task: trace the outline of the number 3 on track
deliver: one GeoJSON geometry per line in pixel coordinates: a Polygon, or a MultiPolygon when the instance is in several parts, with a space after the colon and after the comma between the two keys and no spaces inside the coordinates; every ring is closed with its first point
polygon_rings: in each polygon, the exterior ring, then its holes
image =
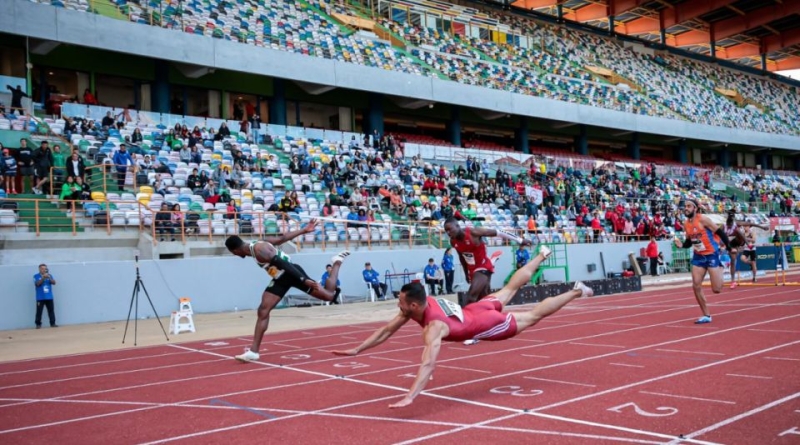
{"type": "Polygon", "coordinates": [[[538,389],[530,390],[526,390],[519,386],[500,386],[502,387],[497,387],[490,390],[491,393],[500,394],[507,394],[518,397],[527,397],[540,395],[544,392],[538,389]]]}
{"type": "Polygon", "coordinates": [[[634,411],[639,415],[647,417],[662,417],[671,416],[678,413],[680,411],[676,408],[670,407],[658,407],[654,409],[661,412],[650,412],[643,409],[639,407],[635,402],[629,402],[618,406],[608,408],[608,410],[613,412],[622,413],[625,408],[629,407],[633,407],[634,411]]]}

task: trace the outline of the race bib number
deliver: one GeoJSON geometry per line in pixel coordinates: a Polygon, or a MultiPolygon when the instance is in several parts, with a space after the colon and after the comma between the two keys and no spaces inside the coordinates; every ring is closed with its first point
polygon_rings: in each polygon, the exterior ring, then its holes
{"type": "Polygon", "coordinates": [[[440,298],[436,298],[435,300],[446,316],[449,317],[453,316],[463,323],[464,319],[462,308],[457,304],[451,301],[444,299],[440,298]]]}
{"type": "Polygon", "coordinates": [[[697,252],[705,251],[705,247],[700,236],[698,235],[697,235],[692,237],[692,245],[693,249],[697,252]]]}
{"type": "Polygon", "coordinates": [[[267,268],[267,272],[273,279],[277,279],[280,278],[285,271],[278,268],[274,266],[271,266],[267,268]]]}
{"type": "Polygon", "coordinates": [[[463,253],[462,255],[465,261],[468,265],[473,266],[475,265],[475,261],[474,257],[472,253],[463,253]]]}

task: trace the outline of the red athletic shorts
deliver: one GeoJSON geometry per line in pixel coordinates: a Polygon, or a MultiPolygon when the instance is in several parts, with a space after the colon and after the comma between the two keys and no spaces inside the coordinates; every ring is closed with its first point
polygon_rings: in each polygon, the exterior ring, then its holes
{"type": "Polygon", "coordinates": [[[488,297],[466,306],[463,310],[465,317],[470,319],[470,330],[473,334],[472,338],[481,340],[492,341],[504,340],[512,337],[517,334],[517,325],[515,317],[510,313],[502,313],[502,305],[498,299],[492,297],[488,297]]]}

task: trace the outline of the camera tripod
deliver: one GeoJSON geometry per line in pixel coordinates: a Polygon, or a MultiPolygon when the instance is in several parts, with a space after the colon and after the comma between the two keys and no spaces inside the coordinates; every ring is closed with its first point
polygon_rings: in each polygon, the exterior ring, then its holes
{"type": "Polygon", "coordinates": [[[139,295],[140,289],[143,291],[153,311],[155,317],[161,327],[167,341],[169,341],[166,331],[159,317],[141,278],[140,274],[137,254],[135,257],[136,279],[133,290],[130,303],[129,310],[122,342],[124,344],[132,312],[134,305],[134,301],[136,307],[134,317],[134,346],[137,346],[138,328],[138,318],[139,295]]]}

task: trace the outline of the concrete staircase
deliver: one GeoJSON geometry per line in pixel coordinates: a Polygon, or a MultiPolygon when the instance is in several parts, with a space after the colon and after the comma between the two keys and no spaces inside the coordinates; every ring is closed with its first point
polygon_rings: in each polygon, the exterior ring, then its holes
{"type": "Polygon", "coordinates": [[[74,231],[82,232],[83,228],[79,227],[76,223],[74,228],[72,218],[68,216],[63,209],[59,207],[58,202],[44,195],[26,194],[19,194],[8,196],[8,201],[13,201],[17,203],[19,220],[22,223],[27,223],[28,231],[33,232],[37,231],[51,233],[66,232],[70,233],[74,231]]]}

